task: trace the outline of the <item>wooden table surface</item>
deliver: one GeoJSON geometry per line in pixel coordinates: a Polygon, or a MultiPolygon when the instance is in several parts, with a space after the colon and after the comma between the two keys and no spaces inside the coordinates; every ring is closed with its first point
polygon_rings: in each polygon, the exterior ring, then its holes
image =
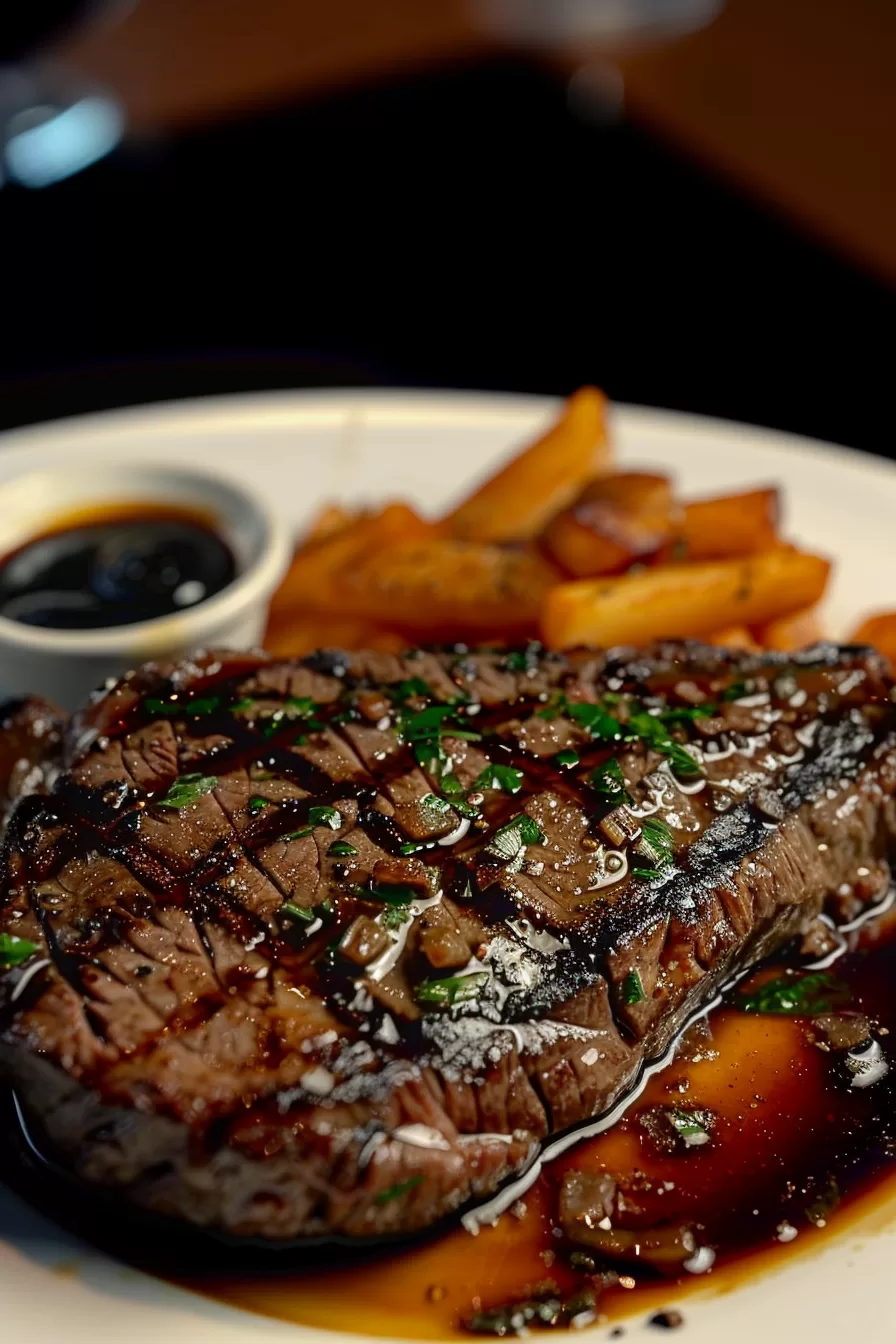
{"type": "MultiPolygon", "coordinates": [[[[896,4],[891,0],[729,0],[717,20],[702,31],[620,59],[629,114],[881,276],[896,280],[896,176],[892,138],[896,122],[896,4]]],[[[136,128],[174,128],[420,66],[488,54],[496,44],[478,28],[466,0],[251,0],[142,0],[123,20],[82,36],[62,53],[69,62],[119,92],[136,128]]],[[[587,53],[568,53],[570,69],[587,53]]]]}

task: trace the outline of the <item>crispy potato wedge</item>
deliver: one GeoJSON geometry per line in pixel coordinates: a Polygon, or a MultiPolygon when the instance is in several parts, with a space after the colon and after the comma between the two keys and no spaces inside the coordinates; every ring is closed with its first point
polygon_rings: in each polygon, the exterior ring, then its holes
{"type": "Polygon", "coordinates": [[[421,638],[506,637],[509,633],[529,634],[535,630],[546,594],[557,579],[556,571],[532,548],[488,545],[451,539],[422,537],[384,548],[368,556],[363,564],[344,569],[337,580],[339,608],[382,625],[397,626],[421,638]]]}
{"type": "Polygon", "coordinates": [[[677,519],[671,482],[667,477],[643,473],[620,473],[605,476],[590,483],[570,508],[562,511],[548,523],[542,535],[542,544],[549,555],[571,576],[582,577],[617,572],[656,554],[672,537],[677,519]]]}
{"type": "Polygon", "coordinates": [[[605,396],[594,388],[586,387],[571,396],[557,422],[541,437],[491,477],[445,519],[453,535],[461,540],[489,542],[530,540],[535,537],[552,516],[571,502],[589,479],[606,471],[610,464],[610,449],[607,434],[605,396]]]}
{"type": "Polygon", "coordinates": [[[358,511],[353,511],[335,503],[330,503],[322,507],[313,519],[303,539],[303,545],[315,544],[323,541],[339,532],[343,531],[359,517],[358,511]]]}
{"type": "MultiPolygon", "coordinates": [[[[302,657],[318,648],[343,648],[348,649],[369,648],[382,633],[377,627],[362,619],[348,616],[329,616],[313,611],[300,611],[293,609],[269,621],[264,643],[266,650],[278,658],[302,657]]],[[[408,641],[402,640],[399,647],[405,647],[408,641]]]]}
{"type": "Polygon", "coordinates": [[[705,642],[716,646],[756,653],[762,647],[747,627],[733,626],[703,636],[705,642]]]}
{"type": "Polygon", "coordinates": [[[300,545],[285,577],[272,602],[271,619],[277,621],[283,612],[290,610],[332,612],[339,593],[339,575],[364,564],[365,559],[392,545],[432,535],[433,525],[423,520],[405,503],[393,503],[374,513],[362,514],[343,528],[322,540],[300,545]]]}
{"type": "Polygon", "coordinates": [[[553,649],[583,645],[641,644],[655,638],[700,635],[732,625],[760,624],[816,603],[824,591],[830,568],[829,562],[818,556],[781,548],[746,557],[722,561],[657,568],[615,578],[583,580],[555,586],[548,595],[541,621],[544,640],[553,649]]]}
{"type": "Polygon", "coordinates": [[[852,633],[848,642],[857,645],[871,645],[896,665],[896,611],[880,612],[864,620],[852,633]]]}
{"type": "Polygon", "coordinates": [[[806,647],[823,638],[823,628],[817,611],[812,606],[780,617],[763,625],[755,627],[753,632],[760,646],[767,649],[788,652],[806,647]]]}
{"type": "Polygon", "coordinates": [[[680,529],[663,551],[660,560],[687,563],[751,554],[772,549],[777,545],[780,512],[778,491],[772,487],[738,494],[688,502],[683,506],[680,529]]]}

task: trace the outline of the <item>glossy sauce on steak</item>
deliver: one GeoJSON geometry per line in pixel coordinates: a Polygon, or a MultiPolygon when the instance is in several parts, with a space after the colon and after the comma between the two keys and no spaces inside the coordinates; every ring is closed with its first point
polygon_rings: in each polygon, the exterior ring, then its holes
{"type": "Polygon", "coordinates": [[[796,657],[738,657],[679,643],[638,653],[547,655],[535,647],[508,653],[322,654],[294,664],[210,655],[176,668],[144,668],[113,688],[70,724],[61,760],[48,762],[46,787],[17,803],[5,840],[2,1062],[33,1122],[79,1176],[120,1189],[140,1207],[239,1235],[275,1238],[412,1232],[493,1191],[530,1161],[544,1137],[599,1115],[632,1088],[645,1062],[661,1055],[688,1019],[740,971],[794,937],[824,944],[835,936],[820,915],[848,924],[887,894],[896,784],[894,714],[887,668],[871,653],[823,646],[796,657]]]}

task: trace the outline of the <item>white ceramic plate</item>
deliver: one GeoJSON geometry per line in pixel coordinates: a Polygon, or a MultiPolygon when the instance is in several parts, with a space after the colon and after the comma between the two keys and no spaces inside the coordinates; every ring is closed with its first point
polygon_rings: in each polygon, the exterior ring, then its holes
{"type": "MultiPolygon", "coordinates": [[[[441,508],[546,422],[557,407],[547,399],[467,394],[380,394],[346,392],[251,396],[132,410],[19,430],[0,437],[0,479],[55,462],[104,459],[189,462],[253,483],[298,528],[322,499],[336,497],[352,502],[400,494],[433,511],[441,508]]],[[[867,611],[896,604],[896,551],[892,543],[896,505],[896,469],[874,459],[800,438],[689,416],[620,407],[615,416],[619,460],[628,464],[672,471],[689,495],[774,481],[785,488],[787,535],[834,557],[837,565],[826,617],[832,634],[843,635],[867,611]]],[[[220,1306],[118,1265],[61,1232],[0,1188],[0,1336],[4,1344],[159,1344],[258,1344],[279,1340],[302,1344],[333,1344],[333,1334],[267,1320],[220,1306]]],[[[896,1227],[878,1210],[873,1219],[853,1223],[818,1253],[781,1257],[782,1267],[748,1281],[735,1295],[714,1293],[711,1286],[686,1300],[687,1344],[748,1344],[806,1338],[820,1344],[862,1339],[867,1344],[891,1344],[893,1332],[888,1284],[896,1251],[896,1227]]],[[[628,1337],[657,1339],[656,1331],[635,1320],[626,1323],[628,1337]]],[[[595,1328],[590,1337],[606,1337],[607,1329],[595,1328]]]]}

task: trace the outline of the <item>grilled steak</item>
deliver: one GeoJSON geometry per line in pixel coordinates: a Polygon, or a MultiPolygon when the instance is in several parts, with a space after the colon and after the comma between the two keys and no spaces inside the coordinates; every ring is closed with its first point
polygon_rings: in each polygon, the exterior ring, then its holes
{"type": "Polygon", "coordinates": [[[552,655],[534,646],[508,653],[318,654],[295,664],[257,656],[203,655],[181,666],[149,666],[124,679],[74,718],[43,785],[17,801],[6,832],[0,934],[0,1061],[36,1131],[79,1177],[116,1189],[140,1207],[228,1233],[276,1239],[413,1232],[487,1193],[524,1166],[545,1136],[599,1115],[631,1088],[646,1060],[661,1056],[687,1019],[736,974],[790,939],[831,940],[830,922],[852,922],[886,897],[896,821],[896,710],[887,666],[870,651],[820,646],[799,655],[734,655],[692,644],[662,644],[646,651],[552,655]]]}

